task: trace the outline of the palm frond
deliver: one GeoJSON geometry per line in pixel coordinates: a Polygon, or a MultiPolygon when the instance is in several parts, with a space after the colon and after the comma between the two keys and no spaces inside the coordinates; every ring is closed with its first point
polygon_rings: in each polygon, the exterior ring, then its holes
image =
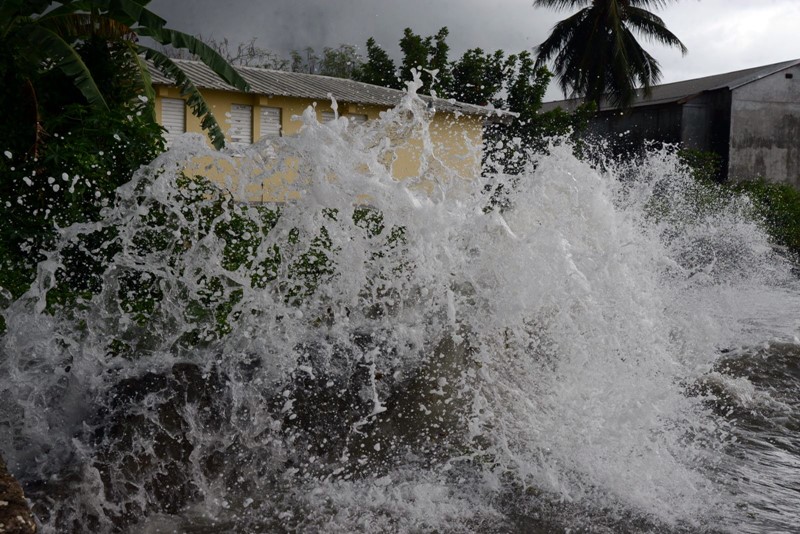
{"type": "Polygon", "coordinates": [[[557,10],[580,8],[588,6],[593,0],[534,0],[533,7],[551,8],[557,10]]]}
{"type": "Polygon", "coordinates": [[[667,7],[670,3],[674,3],[678,0],[627,0],[630,7],[646,9],[659,9],[667,7]]]}
{"type": "Polygon", "coordinates": [[[151,48],[140,45],[138,47],[139,52],[144,54],[147,59],[151,61],[158,70],[174,81],[181,91],[181,95],[187,97],[187,104],[194,115],[201,119],[201,127],[206,130],[213,146],[219,150],[225,147],[225,136],[217,121],[209,109],[207,104],[197,88],[186,75],[171,59],[161,52],[151,48]]]}
{"type": "Polygon", "coordinates": [[[587,6],[556,25],[546,40],[537,47],[537,65],[542,65],[550,61],[564,95],[571,93],[583,96],[588,101],[599,102],[604,96],[611,102],[624,108],[630,105],[637,95],[636,85],[641,85],[646,93],[660,78],[661,73],[657,61],[640,46],[632,32],[632,30],[649,40],[679,48],[684,55],[687,49],[676,36],[666,29],[663,20],[645,9],[667,6],[674,0],[534,0],[534,6],[561,9],[579,6],[587,6]]]}
{"type": "Polygon", "coordinates": [[[178,31],[164,28],[143,28],[138,30],[139,34],[151,37],[163,45],[171,45],[176,48],[185,49],[195,55],[225,81],[232,86],[244,92],[250,92],[250,86],[246,81],[219,53],[195,37],[178,31]]]}
{"type": "Polygon", "coordinates": [[[684,56],[688,51],[684,44],[670,31],[666,27],[663,20],[654,14],[642,9],[634,7],[629,7],[627,11],[628,17],[626,22],[641,35],[647,39],[662,44],[679,48],[684,56]]]}
{"type": "Polygon", "coordinates": [[[155,110],[155,91],[153,87],[152,80],[146,63],[140,54],[139,46],[131,41],[125,41],[129,54],[133,59],[133,63],[137,70],[139,75],[137,79],[141,81],[141,87],[145,96],[148,100],[148,104],[147,109],[150,110],[152,120],[156,123],[155,110]]]}
{"type": "Polygon", "coordinates": [[[534,49],[537,55],[536,64],[537,67],[542,66],[560,51],[562,51],[567,43],[571,42],[579,27],[584,20],[587,14],[587,9],[584,9],[556,24],[551,31],[551,33],[546,40],[534,49]]]}
{"type": "Polygon", "coordinates": [[[51,30],[41,25],[32,24],[28,29],[27,39],[30,44],[30,50],[35,50],[39,60],[50,60],[73,81],[90,105],[103,109],[108,111],[108,105],[96,84],[88,68],[74,48],[60,36],[51,30]]]}
{"type": "Polygon", "coordinates": [[[86,13],[66,13],[60,16],[42,19],[39,24],[50,29],[63,37],[69,37],[73,39],[83,39],[93,36],[104,38],[110,41],[123,40],[134,40],[136,36],[135,32],[126,24],[117,20],[106,17],[95,17],[86,13]]]}
{"type": "Polygon", "coordinates": [[[166,21],[154,13],[145,8],[145,5],[150,2],[144,2],[140,0],[106,0],[108,7],[107,7],[109,16],[116,18],[125,23],[131,26],[137,25],[143,28],[154,29],[159,29],[165,27],[166,21]]]}

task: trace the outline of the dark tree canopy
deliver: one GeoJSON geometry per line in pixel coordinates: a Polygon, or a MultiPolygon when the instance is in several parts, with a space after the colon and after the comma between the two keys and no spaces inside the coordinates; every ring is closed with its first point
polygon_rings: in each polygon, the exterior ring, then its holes
{"type": "Polygon", "coordinates": [[[547,39],[537,47],[537,65],[542,66],[552,61],[554,72],[565,95],[572,94],[583,97],[587,102],[599,103],[604,96],[613,104],[625,108],[633,102],[638,86],[648,95],[652,85],[657,84],[661,77],[660,65],[636,40],[635,33],[651,41],[678,48],[685,54],[687,50],[681,41],[665,27],[664,20],[647,10],[666,6],[672,0],[534,0],[534,6],[558,9],[582,8],[555,26],[547,39]]]}
{"type": "Polygon", "coordinates": [[[480,105],[486,105],[492,102],[503,87],[506,65],[503,51],[499,50],[492,54],[486,53],[480,48],[469,49],[458,61],[453,63],[451,74],[452,80],[450,96],[462,102],[480,105]]]}
{"type": "MultiPolygon", "coordinates": [[[[6,126],[0,132],[0,201],[4,206],[4,217],[0,219],[0,287],[16,298],[26,290],[34,276],[36,265],[55,237],[55,228],[98,219],[104,206],[114,202],[116,188],[130,180],[134,172],[164,149],[161,127],[155,122],[154,93],[144,55],[156,68],[175,79],[193,112],[198,115],[215,145],[222,146],[225,137],[197,89],[163,52],[143,45],[137,37],[146,36],[159,43],[192,52],[229,83],[245,91],[248,85],[217,52],[192,36],[167,28],[165,21],[147,9],[147,0],[6,0],[0,2],[0,103],[6,126]]],[[[82,292],[89,278],[84,278],[73,290],[82,292]]]]}
{"type": "Polygon", "coordinates": [[[93,39],[119,44],[130,57],[135,68],[132,73],[148,99],[154,99],[149,73],[142,56],[151,61],[156,68],[175,81],[187,99],[187,104],[195,115],[199,117],[213,144],[220,149],[224,144],[224,135],[198,90],[169,57],[160,51],[140,43],[138,37],[148,37],[160,44],[187,50],[205,63],[225,81],[242,90],[249,90],[247,83],[219,53],[195,37],[166,27],[166,22],[145,7],[149,2],[145,0],[110,1],[106,0],[65,0],[58,2],[43,0],[8,0],[0,4],[0,46],[5,54],[9,54],[15,66],[31,84],[35,102],[35,82],[40,76],[52,70],[61,71],[73,86],[79,90],[87,102],[96,109],[107,111],[109,107],[90,70],[76,48],[82,44],[93,39]]]}
{"type": "Polygon", "coordinates": [[[358,68],[353,76],[356,80],[375,85],[399,89],[401,88],[401,84],[396,72],[396,67],[394,62],[389,56],[385,50],[377,44],[374,38],[370,37],[367,41],[366,45],[367,53],[367,61],[358,68]]]}
{"type": "MultiPolygon", "coordinates": [[[[253,37],[248,41],[234,45],[228,38],[217,39],[213,37],[205,37],[200,33],[197,38],[219,53],[222,57],[232,65],[237,65],[286,71],[290,69],[290,61],[272,50],[263,48],[256,44],[257,38],[253,37]]],[[[183,49],[174,49],[170,47],[165,47],[163,52],[171,58],[184,59],[192,59],[194,55],[183,49]]]]}
{"type": "Polygon", "coordinates": [[[433,36],[429,45],[429,53],[428,70],[432,71],[436,71],[436,83],[431,88],[445,95],[452,90],[453,82],[453,78],[451,72],[451,64],[448,57],[449,53],[449,46],[446,42],[449,32],[448,27],[443,27],[433,36]]]}
{"type": "MultiPolygon", "coordinates": [[[[432,37],[424,38],[420,35],[416,34],[409,28],[405,28],[403,36],[400,41],[400,48],[403,54],[403,58],[400,68],[400,77],[404,82],[413,79],[412,70],[427,69],[429,64],[429,57],[431,50],[432,37]]],[[[422,91],[426,90],[424,85],[422,91]]]]}

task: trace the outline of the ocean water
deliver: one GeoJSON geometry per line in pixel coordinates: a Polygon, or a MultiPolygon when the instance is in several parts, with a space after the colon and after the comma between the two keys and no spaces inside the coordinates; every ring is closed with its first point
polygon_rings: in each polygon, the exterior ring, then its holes
{"type": "Polygon", "coordinates": [[[800,532],[800,281],[753,219],[746,200],[716,197],[694,182],[669,150],[652,150],[633,163],[575,156],[569,141],[556,140],[514,177],[492,167],[481,176],[459,176],[436,158],[436,147],[426,134],[431,112],[412,92],[402,104],[366,126],[342,120],[319,125],[309,112],[299,136],[256,144],[242,156],[213,153],[200,138],[187,135],[123,186],[101,222],[64,228],[58,245],[40,266],[37,284],[6,311],[8,332],[0,341],[0,450],[31,500],[44,532],[770,532],[800,532]],[[267,206],[239,202],[247,182],[298,161],[300,200],[267,206]],[[424,138],[422,175],[399,183],[387,167],[398,132],[418,131],[424,138]],[[233,195],[180,174],[188,159],[207,156],[219,162],[244,162],[242,173],[229,180],[233,195]]]}

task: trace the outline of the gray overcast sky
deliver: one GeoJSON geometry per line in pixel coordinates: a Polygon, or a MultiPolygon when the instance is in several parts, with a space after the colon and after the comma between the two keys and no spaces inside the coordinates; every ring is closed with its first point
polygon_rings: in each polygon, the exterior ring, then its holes
{"type": "MultiPolygon", "coordinates": [[[[190,33],[219,38],[227,37],[231,42],[244,41],[256,36],[259,46],[272,49],[288,57],[288,51],[310,46],[319,51],[325,46],[337,46],[342,43],[356,44],[363,52],[367,38],[372,36],[396,59],[400,57],[398,43],[405,26],[424,36],[433,34],[444,25],[449,28],[450,57],[455,60],[468,48],[480,47],[488,51],[503,49],[507,54],[533,48],[545,39],[551,27],[572,12],[532,8],[532,0],[272,0],[264,2],[248,0],[198,0],[194,1],[154,0],[149,7],[167,20],[170,27],[190,33]]],[[[661,63],[664,83],[757,66],[800,57],[800,0],[680,0],[664,9],[655,11],[690,50],[688,55],[645,42],[645,46],[661,63]]],[[[562,96],[553,83],[545,99],[558,99],[562,96]]]]}

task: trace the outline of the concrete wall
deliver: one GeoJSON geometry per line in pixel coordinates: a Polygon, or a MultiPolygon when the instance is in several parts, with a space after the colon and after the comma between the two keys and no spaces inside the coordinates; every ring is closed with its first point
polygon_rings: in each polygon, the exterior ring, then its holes
{"type": "Polygon", "coordinates": [[[730,91],[725,89],[703,94],[686,102],[682,107],[681,143],[686,148],[713,152],[721,156],[723,176],[719,177],[724,180],[729,160],[729,142],[731,98],[730,91]]]}
{"type": "MultiPolygon", "coordinates": [[[[397,148],[383,161],[393,176],[398,180],[421,176],[418,186],[432,192],[437,181],[455,178],[472,179],[480,174],[481,154],[477,149],[482,141],[483,117],[437,112],[429,125],[430,155],[423,163],[420,156],[423,152],[423,132],[418,129],[390,135],[392,144],[397,148]]],[[[296,135],[302,126],[302,122],[291,120],[293,116],[301,115],[311,104],[316,104],[317,117],[320,121],[322,112],[331,111],[330,102],[290,97],[272,97],[229,91],[203,90],[203,95],[226,135],[229,126],[225,124],[225,114],[230,112],[233,104],[253,105],[253,139],[258,140],[261,136],[259,120],[259,106],[280,107],[282,136],[296,135]]],[[[298,162],[279,157],[275,164],[275,172],[263,181],[263,186],[249,185],[245,195],[248,201],[280,202],[295,199],[300,195],[292,186],[297,179],[298,162]]],[[[220,169],[218,162],[194,161],[187,168],[187,173],[207,176],[224,186],[236,189],[236,184],[230,183],[230,177],[239,174],[233,169],[226,169],[224,161],[220,169]]],[[[369,120],[377,119],[385,107],[343,103],[338,103],[339,115],[357,114],[366,115],[369,120]]],[[[156,105],[157,120],[161,122],[160,98],[180,98],[179,89],[160,85],[157,90],[156,105]]],[[[198,119],[186,108],[186,132],[203,133],[198,119]]]]}
{"type": "Polygon", "coordinates": [[[596,118],[592,119],[590,126],[590,133],[607,139],[618,153],[635,152],[641,149],[645,142],[670,143],[678,143],[681,139],[682,114],[680,105],[673,104],[636,107],[624,112],[616,111],[600,112],[596,118]]]}
{"type": "Polygon", "coordinates": [[[762,177],[769,181],[789,183],[800,189],[800,67],[792,67],[733,90],[730,132],[731,133],[729,169],[729,178],[733,180],[744,180],[762,177]]]}

